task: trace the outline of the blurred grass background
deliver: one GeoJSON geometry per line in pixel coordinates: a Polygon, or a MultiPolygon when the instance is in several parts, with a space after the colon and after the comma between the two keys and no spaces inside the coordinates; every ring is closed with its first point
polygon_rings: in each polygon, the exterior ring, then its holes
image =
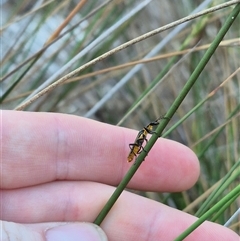
{"type": "MultiPolygon", "coordinates": [[[[152,0],[76,1],[71,0],[51,1],[10,0],[2,1],[1,52],[1,109],[14,109],[40,86],[50,80],[54,81],[109,50],[143,34],[189,15],[198,7],[199,11],[227,1],[192,1],[182,0],[166,1],[152,0]],[[32,56],[57,37],[59,38],[34,59],[32,56]],[[55,31],[64,23],[59,36],[55,31]],[[66,18],[78,6],[71,19],[66,18]],[[113,30],[104,35],[109,28],[113,30]]],[[[214,38],[233,7],[228,7],[195,19],[177,30],[170,29],[131,46],[105,59],[86,69],[60,86],[49,92],[27,107],[26,110],[37,111],[57,112],[84,116],[115,125],[120,121],[155,79],[157,84],[149,95],[145,95],[138,107],[121,122],[121,126],[139,130],[150,122],[165,114],[214,38]],[[160,45],[162,46],[152,54],[152,59],[143,64],[143,58],[160,45]]],[[[197,184],[186,192],[170,194],[164,193],[136,192],[142,195],[165,203],[181,210],[185,209],[190,213],[195,213],[209,194],[209,190],[231,170],[232,166],[240,161],[240,86],[239,75],[240,59],[239,17],[238,17],[195,85],[169,124],[169,128],[192,110],[192,114],[175,128],[165,133],[166,137],[180,142],[192,148],[199,158],[201,166],[201,175],[197,184]],[[200,108],[194,109],[198,103],[200,108]]],[[[224,224],[238,208],[240,203],[239,199],[216,218],[215,222],[224,224]]],[[[239,184],[239,174],[224,190],[219,199],[239,184]]],[[[229,227],[239,232],[240,221],[236,219],[229,227]]]]}

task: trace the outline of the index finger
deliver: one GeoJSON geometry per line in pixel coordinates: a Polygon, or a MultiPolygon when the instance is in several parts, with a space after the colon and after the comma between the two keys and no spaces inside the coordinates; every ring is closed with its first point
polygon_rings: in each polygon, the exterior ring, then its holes
{"type": "MultiPolygon", "coordinates": [[[[127,156],[129,152],[129,143],[132,143],[136,136],[137,132],[126,128],[118,127],[79,117],[69,115],[50,113],[39,113],[8,111],[2,111],[2,156],[1,160],[2,172],[2,182],[1,187],[6,189],[24,187],[59,180],[83,180],[99,182],[117,186],[131,165],[127,161],[127,156]]],[[[160,138],[147,157],[127,187],[132,188],[154,191],[178,191],[186,189],[194,184],[199,174],[199,165],[195,154],[188,148],[176,142],[160,138]]]]}

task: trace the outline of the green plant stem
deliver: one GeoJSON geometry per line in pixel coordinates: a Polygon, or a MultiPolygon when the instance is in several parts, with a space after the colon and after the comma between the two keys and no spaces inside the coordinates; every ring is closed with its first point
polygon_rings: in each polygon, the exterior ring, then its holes
{"type": "Polygon", "coordinates": [[[11,92],[15,87],[22,79],[26,74],[32,67],[37,61],[41,55],[37,56],[36,57],[30,64],[23,72],[14,82],[5,92],[0,99],[0,103],[2,103],[5,99],[11,92]]]}
{"type": "Polygon", "coordinates": [[[221,207],[220,208],[214,215],[210,220],[212,222],[216,222],[216,221],[220,216],[221,215],[222,215],[224,211],[228,208],[229,208],[229,207],[235,200],[239,195],[239,193],[237,196],[230,199],[221,207]]]}
{"type": "MultiPolygon", "coordinates": [[[[205,147],[202,148],[200,153],[197,153],[198,158],[201,159],[202,157],[208,149],[216,139],[220,133],[224,130],[225,127],[223,127],[219,129],[211,138],[205,146],[205,147]]],[[[227,120],[231,119],[234,115],[238,113],[240,109],[240,105],[238,105],[230,114],[228,118],[227,119],[227,120]]]]}
{"type": "MultiPolygon", "coordinates": [[[[201,107],[204,103],[208,101],[212,96],[209,96],[207,97],[201,101],[195,106],[177,122],[173,125],[168,130],[163,133],[162,137],[166,137],[167,136],[181,124],[190,116],[201,107]]],[[[202,156],[206,151],[208,148],[216,138],[221,132],[224,128],[223,126],[214,136],[204,149],[199,155],[198,153],[198,158],[202,157],[202,156]]],[[[240,109],[240,105],[238,105],[232,112],[227,119],[228,120],[234,116],[240,109]]]]}
{"type": "Polygon", "coordinates": [[[226,189],[231,183],[239,177],[240,173],[240,158],[237,163],[236,163],[222,180],[218,187],[213,191],[201,206],[197,212],[196,212],[195,216],[199,217],[204,214],[204,213],[216,200],[226,189]]]}
{"type": "Polygon", "coordinates": [[[95,224],[100,225],[103,220],[110,210],[118,198],[126,187],[129,182],[139,167],[141,163],[142,162],[135,162],[135,164],[131,166],[131,167],[118,186],[102,210],[97,217],[94,222],[95,224]]]}
{"type": "Polygon", "coordinates": [[[240,185],[237,186],[237,187],[233,189],[230,193],[223,198],[216,204],[203,215],[194,223],[180,235],[173,241],[181,241],[185,238],[194,230],[201,224],[209,218],[212,214],[216,212],[228,202],[231,200],[233,202],[240,194],[240,185]]]}
{"type": "Polygon", "coordinates": [[[161,134],[171,118],[177,110],[180,105],[194,84],[206,65],[225,35],[236,18],[240,10],[240,4],[237,4],[236,6],[230,14],[225,23],[222,27],[214,40],[206,52],[194,71],[187,82],[174,102],[168,111],[165,116],[166,118],[161,121],[156,130],[156,133],[152,135],[146,146],[144,147],[145,151],[142,151],[136,160],[135,164],[131,166],[131,167],[110,198],[97,217],[94,222],[95,224],[100,225],[103,220],[111,209],[114,204],[125,188],[143,161],[154,144],[161,135],[161,134]]]}

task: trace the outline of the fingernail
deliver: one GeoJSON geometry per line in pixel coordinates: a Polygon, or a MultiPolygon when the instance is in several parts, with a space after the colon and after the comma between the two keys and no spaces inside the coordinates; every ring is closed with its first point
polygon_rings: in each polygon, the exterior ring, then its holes
{"type": "Polygon", "coordinates": [[[47,230],[45,234],[46,240],[49,241],[107,241],[107,238],[105,234],[100,227],[94,224],[90,223],[71,223],[73,224],[68,224],[60,226],[55,227],[47,230]]]}

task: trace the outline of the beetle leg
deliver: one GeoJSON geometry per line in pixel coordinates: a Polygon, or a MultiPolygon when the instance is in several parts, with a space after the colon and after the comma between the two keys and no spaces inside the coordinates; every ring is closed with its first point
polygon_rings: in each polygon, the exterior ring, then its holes
{"type": "Polygon", "coordinates": [[[137,145],[136,143],[131,143],[133,144],[129,144],[129,148],[132,150],[134,146],[138,146],[137,145]]]}

